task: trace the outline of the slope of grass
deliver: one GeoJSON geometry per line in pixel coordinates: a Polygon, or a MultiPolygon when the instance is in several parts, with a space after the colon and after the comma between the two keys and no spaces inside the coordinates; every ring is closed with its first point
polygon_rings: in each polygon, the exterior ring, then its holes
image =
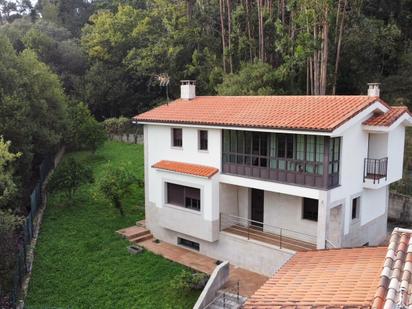
{"type": "MultiPolygon", "coordinates": [[[[114,207],[101,197],[96,188],[96,183],[82,187],[71,205],[56,193],[49,196],[49,202],[44,216],[39,238],[35,252],[35,258],[32,277],[26,302],[28,308],[45,308],[49,307],[68,308],[191,308],[200,293],[183,293],[174,289],[170,283],[184,268],[159,256],[146,252],[136,256],[130,255],[126,249],[128,242],[115,234],[116,230],[133,225],[136,221],[144,217],[143,209],[144,201],[143,189],[136,187],[124,202],[125,216],[121,217],[114,207]]],[[[97,182],[104,174],[105,169],[121,164],[127,164],[139,177],[143,178],[143,147],[138,145],[130,145],[113,142],[108,142],[94,155],[84,151],[66,155],[73,156],[92,167],[97,182]]]]}

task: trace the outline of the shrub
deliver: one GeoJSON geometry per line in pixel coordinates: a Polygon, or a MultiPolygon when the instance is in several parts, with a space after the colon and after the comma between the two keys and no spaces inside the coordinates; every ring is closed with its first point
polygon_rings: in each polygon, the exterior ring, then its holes
{"type": "Polygon", "coordinates": [[[186,291],[195,290],[202,290],[206,284],[208,280],[209,276],[205,273],[193,272],[186,270],[184,270],[177,276],[173,279],[172,283],[172,287],[178,290],[186,291]]]}
{"type": "Polygon", "coordinates": [[[67,160],[64,160],[52,175],[48,187],[51,192],[58,191],[63,191],[68,199],[71,200],[81,185],[93,182],[93,178],[92,171],[89,167],[82,164],[78,161],[72,158],[68,158],[67,160]]]}

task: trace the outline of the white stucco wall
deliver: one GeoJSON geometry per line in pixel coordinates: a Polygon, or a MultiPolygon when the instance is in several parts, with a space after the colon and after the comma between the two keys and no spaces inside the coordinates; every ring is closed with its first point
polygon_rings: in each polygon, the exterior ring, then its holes
{"type": "Polygon", "coordinates": [[[183,145],[182,149],[171,147],[171,129],[178,126],[150,125],[145,125],[145,142],[146,166],[145,170],[148,176],[146,178],[146,194],[148,195],[146,204],[151,203],[159,208],[173,206],[166,203],[165,183],[169,182],[201,189],[201,211],[199,212],[188,210],[182,207],[175,210],[179,212],[187,211],[195,215],[197,214],[207,221],[214,221],[219,219],[219,184],[217,174],[211,178],[198,177],[152,168],[152,165],[162,160],[167,160],[211,166],[220,169],[221,159],[221,134],[219,129],[208,129],[208,151],[200,151],[198,143],[198,129],[183,127],[183,145]]]}
{"type": "Polygon", "coordinates": [[[367,189],[363,190],[361,197],[360,204],[360,215],[361,225],[365,224],[384,214],[386,210],[388,203],[388,194],[389,190],[388,185],[384,187],[379,189],[367,189]]]}
{"type": "MultiPolygon", "coordinates": [[[[306,240],[315,240],[317,233],[317,222],[309,220],[303,219],[303,198],[297,196],[275,193],[266,191],[264,194],[264,222],[270,225],[289,230],[290,231],[283,231],[283,235],[299,239],[305,239],[305,235],[312,235],[315,238],[309,238],[306,240]],[[304,236],[299,233],[305,234],[304,236]],[[293,233],[293,232],[300,232],[298,233],[293,233]]],[[[274,233],[279,233],[275,229],[274,233]]]]}
{"type": "Polygon", "coordinates": [[[388,145],[388,184],[399,180],[402,178],[403,166],[404,149],[405,139],[405,126],[401,125],[389,132],[388,145]]]}
{"type": "Polygon", "coordinates": [[[368,158],[375,159],[381,159],[388,156],[388,133],[371,133],[369,134],[368,153],[368,158]]]}

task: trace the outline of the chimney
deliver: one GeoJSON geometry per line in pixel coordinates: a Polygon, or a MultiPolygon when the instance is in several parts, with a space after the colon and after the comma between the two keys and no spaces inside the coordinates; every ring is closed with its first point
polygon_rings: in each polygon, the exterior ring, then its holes
{"type": "Polygon", "coordinates": [[[181,80],[181,99],[190,100],[195,98],[196,96],[196,81],[194,80],[181,80]]]}
{"type": "Polygon", "coordinates": [[[379,97],[380,95],[380,83],[368,83],[369,88],[368,89],[368,96],[371,97],[379,97]]]}

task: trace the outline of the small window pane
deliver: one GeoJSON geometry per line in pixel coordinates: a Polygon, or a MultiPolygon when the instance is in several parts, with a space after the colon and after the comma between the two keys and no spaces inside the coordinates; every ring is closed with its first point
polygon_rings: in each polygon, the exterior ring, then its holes
{"type": "Polygon", "coordinates": [[[286,135],[284,134],[278,134],[277,137],[277,157],[281,158],[285,158],[286,156],[286,135]]]}
{"type": "Polygon", "coordinates": [[[223,137],[223,148],[225,153],[229,152],[230,148],[230,131],[226,130],[224,130],[223,137]]]}
{"type": "Polygon", "coordinates": [[[315,199],[305,198],[303,200],[303,219],[309,219],[307,220],[317,221],[318,219],[318,200],[315,199]]]}
{"type": "Polygon", "coordinates": [[[199,133],[199,149],[202,150],[208,150],[208,131],[204,130],[200,130],[199,133]]]}
{"type": "Polygon", "coordinates": [[[180,128],[173,128],[172,131],[172,146],[175,147],[182,147],[182,129],[180,128]]]}
{"type": "Polygon", "coordinates": [[[359,197],[352,199],[352,219],[357,219],[359,216],[360,197],[359,197]]]}
{"type": "Polygon", "coordinates": [[[245,132],[245,153],[247,154],[251,154],[252,137],[252,133],[250,132],[245,132]]]}

